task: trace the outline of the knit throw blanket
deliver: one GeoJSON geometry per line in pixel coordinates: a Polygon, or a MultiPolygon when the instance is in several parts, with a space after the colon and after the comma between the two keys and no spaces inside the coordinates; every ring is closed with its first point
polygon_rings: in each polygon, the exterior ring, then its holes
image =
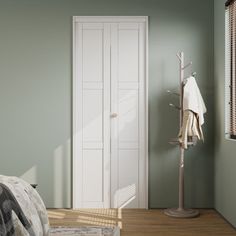
{"type": "Polygon", "coordinates": [[[49,236],[49,225],[46,208],[41,198],[37,192],[32,186],[21,179],[16,177],[9,177],[0,175],[0,236],[49,236]]]}

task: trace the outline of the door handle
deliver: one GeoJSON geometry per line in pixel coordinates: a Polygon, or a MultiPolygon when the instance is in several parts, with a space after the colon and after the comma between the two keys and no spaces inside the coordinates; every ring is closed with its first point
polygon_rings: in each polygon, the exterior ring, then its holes
{"type": "Polygon", "coordinates": [[[111,116],[111,118],[115,118],[119,115],[116,113],[112,113],[111,116]]]}

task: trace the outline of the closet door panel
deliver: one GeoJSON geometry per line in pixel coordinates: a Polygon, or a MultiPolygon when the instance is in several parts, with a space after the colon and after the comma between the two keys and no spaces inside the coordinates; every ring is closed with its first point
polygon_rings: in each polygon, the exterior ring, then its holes
{"type": "Polygon", "coordinates": [[[79,58],[78,73],[78,82],[80,102],[78,109],[78,120],[79,134],[78,139],[79,149],[77,158],[78,160],[78,172],[79,186],[77,186],[79,195],[78,198],[78,206],[84,208],[102,208],[110,206],[109,196],[110,194],[110,182],[108,178],[109,172],[107,169],[109,167],[110,151],[110,139],[109,135],[110,119],[110,74],[109,70],[110,66],[110,28],[108,24],[98,23],[78,23],[78,43],[77,54],[79,58]]]}
{"type": "Polygon", "coordinates": [[[140,97],[140,89],[145,89],[140,86],[140,78],[144,79],[140,73],[140,66],[143,67],[144,65],[140,63],[141,48],[145,47],[144,42],[140,43],[140,24],[136,23],[120,23],[118,24],[113,24],[111,31],[112,33],[111,45],[112,49],[112,61],[111,59],[112,67],[111,89],[112,102],[111,104],[112,110],[118,114],[117,118],[112,119],[112,127],[111,140],[112,144],[111,169],[112,177],[111,181],[112,199],[111,203],[113,207],[137,208],[141,207],[140,200],[140,189],[139,170],[144,166],[140,167],[140,156],[141,152],[140,137],[140,127],[145,125],[143,122],[143,117],[144,113],[140,115],[140,108],[142,97],[140,97]]]}
{"type": "Polygon", "coordinates": [[[117,87],[118,95],[118,139],[118,188],[119,190],[118,207],[133,208],[138,208],[139,206],[138,202],[139,198],[138,194],[139,190],[138,178],[139,160],[139,145],[138,141],[139,127],[139,115],[138,111],[139,107],[139,83],[138,85],[139,77],[139,35],[138,24],[134,23],[120,23],[118,26],[118,89],[117,87]]]}

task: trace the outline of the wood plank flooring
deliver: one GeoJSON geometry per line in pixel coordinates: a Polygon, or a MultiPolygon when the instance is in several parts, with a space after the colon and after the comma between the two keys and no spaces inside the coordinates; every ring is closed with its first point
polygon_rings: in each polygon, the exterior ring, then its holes
{"type": "Polygon", "coordinates": [[[163,210],[126,209],[83,209],[79,210],[61,209],[49,209],[48,213],[51,226],[69,226],[71,227],[83,225],[95,225],[110,226],[119,225],[121,229],[121,236],[236,236],[236,230],[229,224],[214,210],[200,210],[200,217],[191,219],[177,219],[168,217],[163,214],[163,210]]]}

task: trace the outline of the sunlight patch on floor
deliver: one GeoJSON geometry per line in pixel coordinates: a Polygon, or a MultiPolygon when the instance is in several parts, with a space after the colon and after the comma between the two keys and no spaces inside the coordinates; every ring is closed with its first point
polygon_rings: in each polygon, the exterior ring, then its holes
{"type": "Polygon", "coordinates": [[[49,210],[46,212],[48,212],[48,216],[49,218],[64,219],[66,214],[61,212],[55,211],[57,212],[49,210]]]}
{"type": "Polygon", "coordinates": [[[77,210],[63,209],[60,209],[56,210],[48,210],[48,217],[51,219],[63,219],[66,221],[70,221],[71,219],[68,215],[75,217],[75,219],[73,223],[78,223],[78,225],[84,225],[105,226],[116,226],[118,225],[121,229],[122,227],[122,209],[81,209],[77,210]]]}

